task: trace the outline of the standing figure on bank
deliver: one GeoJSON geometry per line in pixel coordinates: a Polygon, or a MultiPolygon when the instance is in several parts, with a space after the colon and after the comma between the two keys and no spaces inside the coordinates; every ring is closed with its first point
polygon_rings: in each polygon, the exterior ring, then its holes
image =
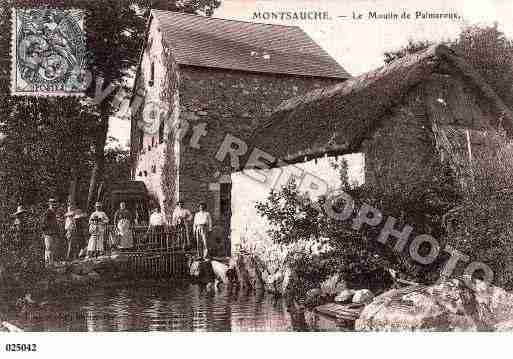
{"type": "Polygon", "coordinates": [[[59,231],[56,210],[57,201],[53,198],[48,201],[48,208],[43,217],[42,222],[42,227],[44,244],[45,248],[44,257],[46,266],[54,264],[54,257],[57,238],[59,231]]]}
{"type": "Polygon", "coordinates": [[[120,202],[120,206],[118,210],[114,213],[114,222],[116,225],[119,238],[118,248],[123,249],[128,249],[133,247],[133,240],[131,227],[133,218],[131,213],[126,207],[126,202],[120,202]]]}
{"type": "Polygon", "coordinates": [[[87,257],[95,256],[101,255],[104,251],[104,243],[106,235],[107,225],[109,220],[106,214],[102,209],[102,202],[96,202],[95,207],[95,211],[91,214],[89,222],[89,231],[91,235],[88,245],[87,252],[87,257]]]}
{"type": "Polygon", "coordinates": [[[14,238],[14,243],[11,244],[19,249],[23,247],[24,244],[27,240],[29,229],[28,213],[23,207],[22,205],[17,207],[17,211],[11,215],[14,217],[13,230],[14,238]]]}
{"type": "Polygon", "coordinates": [[[76,244],[73,240],[73,234],[75,230],[76,225],[75,216],[75,207],[72,205],[68,205],[68,209],[64,216],[65,216],[64,228],[65,230],[65,237],[67,242],[66,251],[66,258],[68,261],[76,259],[75,252],[77,251],[76,244]]]}
{"type": "Polygon", "coordinates": [[[89,232],[88,229],[88,223],[87,214],[83,212],[79,208],[75,210],[74,220],[75,224],[74,229],[72,233],[72,243],[73,243],[71,256],[74,260],[79,257],[85,256],[88,244],[87,240],[89,232]]]}
{"type": "Polygon", "coordinates": [[[190,211],[182,207],[184,205],[183,201],[178,201],[176,206],[173,212],[172,219],[172,224],[175,228],[176,236],[178,245],[184,250],[191,247],[190,232],[190,222],[192,221],[193,217],[190,211]]]}
{"type": "Polygon", "coordinates": [[[152,211],[149,218],[149,222],[148,229],[146,235],[146,244],[152,246],[150,247],[156,246],[163,245],[162,238],[163,240],[164,227],[165,223],[163,215],[162,215],[160,207],[157,205],[152,211]]]}
{"type": "Polygon", "coordinates": [[[201,203],[199,206],[199,211],[195,214],[194,219],[194,234],[196,239],[197,249],[197,255],[206,258],[208,255],[208,239],[209,235],[212,231],[212,219],[210,213],[206,211],[207,208],[205,203],[201,203]]]}

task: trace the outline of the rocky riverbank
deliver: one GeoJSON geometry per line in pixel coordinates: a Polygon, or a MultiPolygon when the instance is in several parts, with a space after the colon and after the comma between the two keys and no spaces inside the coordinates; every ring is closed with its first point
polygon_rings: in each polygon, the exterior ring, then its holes
{"type": "Polygon", "coordinates": [[[476,280],[470,285],[463,279],[449,279],[430,285],[413,285],[387,290],[375,297],[373,292],[367,289],[350,289],[346,281],[335,275],[320,283],[319,287],[308,290],[303,298],[293,300],[293,284],[296,275],[290,267],[283,266],[273,273],[268,273],[252,255],[242,255],[233,259],[231,263],[236,268],[240,283],[254,289],[262,289],[267,292],[289,298],[289,313],[297,326],[296,330],[310,330],[405,331],[513,331],[513,294],[499,287],[476,280]]]}

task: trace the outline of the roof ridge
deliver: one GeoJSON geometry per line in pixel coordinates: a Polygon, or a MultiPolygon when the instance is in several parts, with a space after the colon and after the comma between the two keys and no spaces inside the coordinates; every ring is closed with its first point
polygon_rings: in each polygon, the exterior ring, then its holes
{"type": "Polygon", "coordinates": [[[256,25],[264,25],[268,26],[279,27],[294,28],[302,30],[300,26],[296,25],[291,25],[277,24],[257,22],[246,20],[231,19],[208,16],[207,16],[176,11],[170,11],[158,9],[152,9],[151,12],[170,13],[195,17],[199,17],[204,18],[208,20],[217,20],[234,22],[245,23],[256,25]]]}

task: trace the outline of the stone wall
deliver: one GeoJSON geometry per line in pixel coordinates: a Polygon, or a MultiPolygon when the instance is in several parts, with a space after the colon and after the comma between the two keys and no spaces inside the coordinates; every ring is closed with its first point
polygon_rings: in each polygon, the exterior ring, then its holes
{"type": "Polygon", "coordinates": [[[227,134],[242,139],[247,138],[255,126],[263,120],[283,101],[311,90],[338,82],[334,80],[252,73],[191,67],[182,67],[180,71],[180,122],[188,121],[189,129],[181,142],[180,161],[179,197],[186,202],[187,207],[195,209],[198,203],[205,201],[219,228],[219,236],[229,237],[229,214],[223,215],[223,209],[220,204],[222,197],[231,196],[222,190],[230,191],[230,173],[234,171],[228,158],[222,162],[216,159],[216,155],[227,134]],[[204,123],[206,133],[200,133],[204,123]],[[203,134],[195,137],[194,133],[203,134]],[[228,183],[225,187],[220,183],[228,183]]]}
{"type": "Polygon", "coordinates": [[[177,126],[179,109],[178,90],[179,74],[178,66],[174,60],[169,46],[164,41],[157,21],[153,20],[150,26],[146,47],[142,57],[138,85],[138,96],[135,97],[135,101],[141,101],[137,115],[133,118],[131,140],[132,154],[134,163],[133,170],[133,178],[144,182],[151,196],[164,208],[167,203],[164,199],[175,196],[176,185],[166,188],[161,184],[166,176],[168,181],[177,182],[177,165],[174,154],[176,152],[178,143],[173,143],[174,134],[172,129],[177,126]],[[167,175],[163,176],[165,170],[167,175]]]}

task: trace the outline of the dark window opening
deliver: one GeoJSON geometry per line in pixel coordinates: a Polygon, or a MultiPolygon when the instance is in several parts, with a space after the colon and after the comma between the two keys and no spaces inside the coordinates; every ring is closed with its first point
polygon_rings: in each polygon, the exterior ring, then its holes
{"type": "Polygon", "coordinates": [[[164,122],[162,119],[159,127],[159,142],[161,145],[164,141],[164,122]]]}
{"type": "Polygon", "coordinates": [[[140,172],[139,170],[138,176],[141,177],[143,175],[141,170],[140,172]]]}
{"type": "Polygon", "coordinates": [[[147,171],[144,171],[144,176],[147,177],[148,175],[147,171]]]}
{"type": "Polygon", "coordinates": [[[154,147],[155,145],[155,139],[153,135],[152,137],[151,146],[154,147]]]}

